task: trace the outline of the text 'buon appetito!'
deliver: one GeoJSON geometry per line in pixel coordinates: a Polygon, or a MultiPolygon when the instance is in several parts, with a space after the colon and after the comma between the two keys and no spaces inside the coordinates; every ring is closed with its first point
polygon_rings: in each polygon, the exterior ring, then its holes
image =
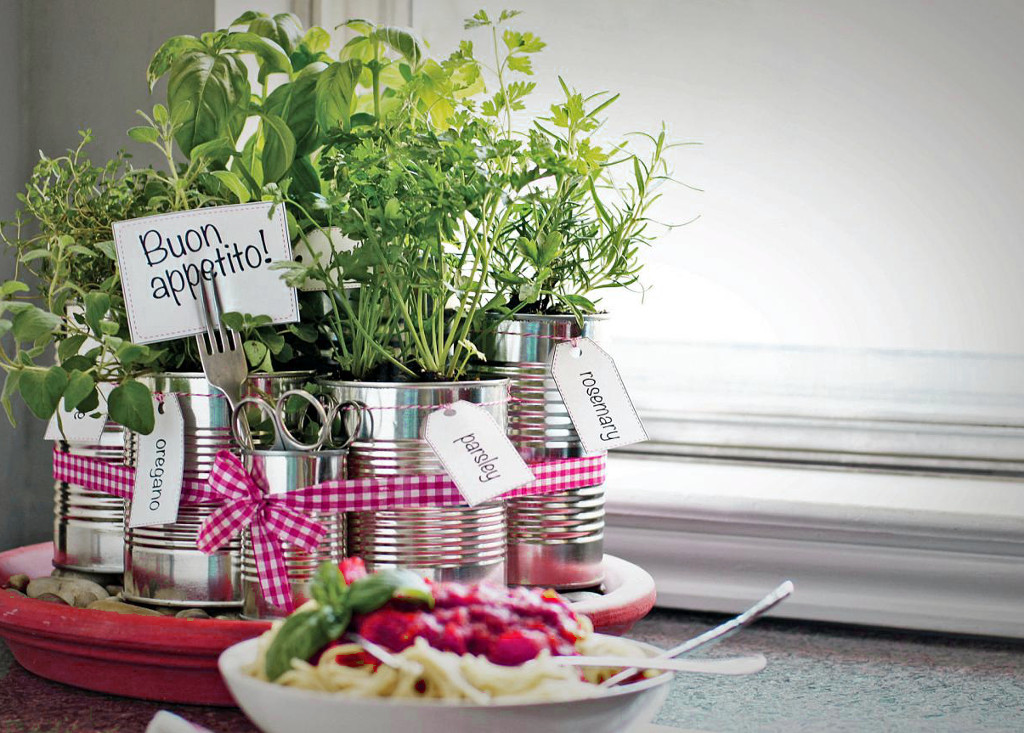
{"type": "Polygon", "coordinates": [[[200,333],[205,329],[200,302],[204,282],[217,280],[225,311],[269,316],[275,323],[293,322],[299,318],[295,293],[270,266],[275,262],[289,260],[292,256],[283,207],[268,202],[208,208],[118,222],[113,225],[114,236],[132,339],[137,343],[151,343],[200,333]]]}

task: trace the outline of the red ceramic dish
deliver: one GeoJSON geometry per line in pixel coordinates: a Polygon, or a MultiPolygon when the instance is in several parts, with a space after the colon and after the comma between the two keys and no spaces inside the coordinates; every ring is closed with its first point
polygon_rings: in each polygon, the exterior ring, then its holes
{"type": "MultiPolygon", "coordinates": [[[[106,693],[165,702],[234,706],[217,670],[217,658],[224,649],[240,641],[259,635],[270,626],[265,622],[197,620],[127,615],[73,608],[30,599],[12,591],[0,590],[0,634],[7,642],[16,660],[29,671],[54,681],[106,693]]],[[[572,604],[575,610],[590,617],[596,629],[604,633],[623,633],[652,609],[655,598],[654,582],[645,571],[617,558],[605,556],[606,594],[572,604]]],[[[0,553],[0,585],[14,574],[23,573],[35,578],[51,573],[52,545],[44,542],[0,553]]]]}

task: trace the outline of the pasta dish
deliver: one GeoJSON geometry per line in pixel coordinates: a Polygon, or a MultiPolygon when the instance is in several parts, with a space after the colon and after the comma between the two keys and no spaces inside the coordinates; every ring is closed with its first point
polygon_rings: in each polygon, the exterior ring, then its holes
{"type": "MultiPolygon", "coordinates": [[[[340,634],[321,634],[334,612],[324,613],[324,588],[283,622],[278,622],[260,638],[257,659],[247,672],[256,677],[290,687],[341,693],[351,696],[445,701],[482,704],[568,700],[596,696],[604,691],[597,684],[622,670],[618,669],[564,666],[552,658],[560,655],[647,656],[645,649],[626,639],[594,633],[588,618],[575,615],[568,603],[553,591],[485,584],[429,583],[410,573],[395,582],[393,570],[366,576],[360,562],[343,562],[346,596],[359,602],[366,595],[359,584],[378,583],[392,590],[377,592],[373,610],[354,607],[340,634]],[[374,648],[386,650],[388,659],[383,660],[373,653],[374,648]]],[[[333,572],[322,567],[317,579],[333,572]]],[[[658,673],[637,673],[637,680],[658,673]]]]}

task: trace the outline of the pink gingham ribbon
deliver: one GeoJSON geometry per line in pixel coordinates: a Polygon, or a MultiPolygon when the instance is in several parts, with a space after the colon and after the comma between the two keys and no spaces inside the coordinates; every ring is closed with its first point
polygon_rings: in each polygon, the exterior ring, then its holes
{"type": "MultiPolygon", "coordinates": [[[[127,499],[131,498],[135,476],[135,468],[89,456],[74,455],[60,450],[55,446],[53,454],[53,474],[54,480],[67,483],[93,491],[105,493],[127,499]]],[[[183,480],[181,503],[188,504],[219,503],[223,498],[220,494],[210,488],[206,480],[187,478],[183,480]]]]}
{"type": "Polygon", "coordinates": [[[270,494],[265,477],[258,473],[249,472],[238,457],[226,450],[217,454],[209,482],[210,487],[219,494],[225,503],[213,511],[200,528],[196,544],[203,553],[211,554],[221,548],[246,527],[250,528],[252,549],[263,594],[270,604],[290,612],[294,605],[283,550],[283,543],[288,543],[310,553],[314,553],[326,533],[324,527],[304,513],[334,509],[332,498],[316,486],[277,495],[270,494]]]}
{"type": "MultiPolygon", "coordinates": [[[[307,514],[314,512],[370,511],[402,507],[463,505],[464,500],[448,474],[425,474],[330,481],[278,495],[269,494],[264,476],[250,474],[238,457],[227,451],[218,453],[208,481],[185,480],[182,503],[220,503],[201,526],[196,546],[208,555],[222,547],[247,526],[251,528],[251,541],[262,592],[269,603],[290,612],[294,605],[283,553],[284,541],[313,554],[327,530],[307,514]]],[[[497,498],[504,499],[559,492],[603,484],[607,467],[604,455],[529,464],[536,480],[497,498]]],[[[54,450],[54,479],[130,499],[134,480],[135,469],[92,457],[74,455],[54,450]]]]}
{"type": "MultiPolygon", "coordinates": [[[[419,506],[452,506],[466,503],[448,474],[419,474],[413,475],[327,481],[315,487],[335,495],[332,499],[332,511],[368,511],[419,506]]],[[[605,455],[529,464],[537,480],[501,495],[498,499],[507,499],[565,491],[602,484],[605,480],[606,470],[605,455]]],[[[88,456],[73,455],[54,450],[54,480],[130,499],[134,482],[135,469],[88,456]]],[[[185,479],[182,500],[183,504],[220,503],[224,497],[205,481],[185,479]]]]}

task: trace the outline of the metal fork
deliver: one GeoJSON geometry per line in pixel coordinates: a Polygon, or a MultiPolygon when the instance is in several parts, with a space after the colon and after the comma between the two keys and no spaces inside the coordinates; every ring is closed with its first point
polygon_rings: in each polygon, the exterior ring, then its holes
{"type": "MultiPolygon", "coordinates": [[[[705,648],[726,639],[749,625],[790,596],[794,590],[793,581],[786,580],[747,610],[735,617],[657,656],[662,659],[676,658],[693,652],[701,648],[705,648]]],[[[637,668],[625,669],[601,683],[602,688],[613,686],[636,674],[637,668]]]]}
{"type": "MultiPolygon", "coordinates": [[[[242,387],[248,375],[248,365],[242,346],[241,336],[234,330],[224,327],[221,318],[223,312],[216,280],[202,281],[201,300],[207,333],[195,336],[204,373],[211,385],[222,391],[230,406],[232,419],[235,419],[236,409],[242,397],[242,387]]],[[[248,448],[252,446],[246,424],[241,431],[248,448]]]]}

